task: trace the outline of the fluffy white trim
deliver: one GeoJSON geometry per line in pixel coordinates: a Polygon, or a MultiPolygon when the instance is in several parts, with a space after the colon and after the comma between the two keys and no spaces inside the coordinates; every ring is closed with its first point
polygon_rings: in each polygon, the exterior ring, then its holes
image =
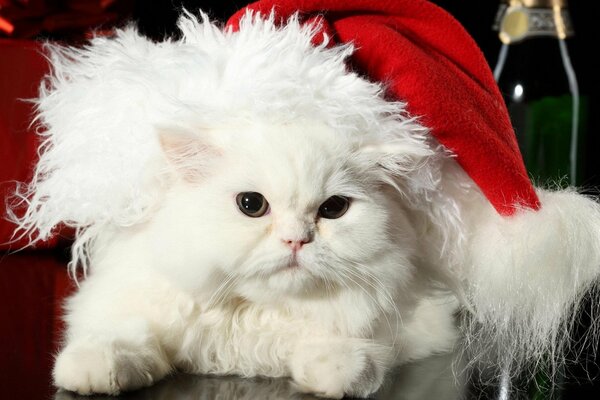
{"type": "Polygon", "coordinates": [[[242,19],[239,32],[221,29],[202,15],[202,22],[188,13],[178,20],[182,36],[180,40],[155,43],[139,35],[134,27],[118,31],[115,38],[95,38],[84,48],[68,48],[51,44],[45,46],[53,71],[42,85],[37,103],[39,130],[43,142],[33,181],[17,194],[17,206],[27,205],[27,213],[21,217],[12,216],[22,235],[29,235],[31,242],[48,238],[57,226],[64,224],[78,229],[71,266],[82,262],[85,270],[89,245],[106,226],[127,226],[142,221],[159,201],[163,191],[165,162],[159,143],[160,129],[185,129],[195,132],[203,129],[246,124],[250,121],[285,123],[304,119],[323,122],[342,134],[357,137],[362,141],[386,142],[404,149],[417,149],[415,154],[404,153],[393,159],[381,155],[381,161],[405,172],[413,168],[417,159],[432,154],[426,143],[427,130],[406,115],[403,103],[384,101],[382,85],[369,82],[347,70],[345,60],[353,51],[352,46],[313,46],[314,27],[302,26],[294,16],[282,27],[276,27],[273,16],[265,18],[249,13],[242,19]]]}
{"type": "MultiPolygon", "coordinates": [[[[477,343],[476,354],[500,356],[500,368],[516,371],[530,363],[543,363],[553,367],[563,360],[564,352],[570,343],[570,329],[583,296],[592,289],[600,274],[600,205],[594,200],[570,190],[553,192],[537,190],[543,207],[538,211],[522,210],[510,218],[499,216],[489,206],[472,216],[472,235],[467,253],[467,295],[474,313],[467,339],[477,343]]],[[[592,336],[598,330],[593,327],[592,336]]]]}

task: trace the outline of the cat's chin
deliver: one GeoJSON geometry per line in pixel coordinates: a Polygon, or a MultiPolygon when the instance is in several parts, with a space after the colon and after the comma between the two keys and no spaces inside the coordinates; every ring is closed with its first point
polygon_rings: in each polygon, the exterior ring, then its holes
{"type": "Polygon", "coordinates": [[[239,293],[244,298],[260,303],[279,301],[282,297],[293,298],[304,298],[308,297],[313,298],[326,296],[328,292],[324,281],[315,277],[302,264],[292,263],[280,267],[276,269],[269,275],[261,279],[256,279],[249,281],[238,287],[239,293]]]}

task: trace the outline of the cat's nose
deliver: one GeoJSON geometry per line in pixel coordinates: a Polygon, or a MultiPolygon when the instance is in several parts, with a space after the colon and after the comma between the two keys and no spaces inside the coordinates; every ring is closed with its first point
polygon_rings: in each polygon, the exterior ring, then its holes
{"type": "Polygon", "coordinates": [[[311,241],[310,239],[290,240],[282,239],[283,242],[287,245],[295,252],[299,251],[303,246],[311,241]]]}

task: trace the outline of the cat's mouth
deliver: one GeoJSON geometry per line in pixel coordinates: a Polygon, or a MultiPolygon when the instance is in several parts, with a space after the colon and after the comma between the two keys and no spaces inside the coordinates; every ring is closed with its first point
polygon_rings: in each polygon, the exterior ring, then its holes
{"type": "Polygon", "coordinates": [[[297,256],[295,254],[291,256],[290,256],[286,263],[285,263],[283,268],[284,270],[295,269],[300,269],[301,267],[300,261],[299,261],[297,256]]]}
{"type": "Polygon", "coordinates": [[[279,269],[279,271],[297,271],[303,268],[301,260],[299,258],[296,253],[294,253],[291,255],[284,261],[279,269]]]}
{"type": "Polygon", "coordinates": [[[298,254],[294,255],[289,253],[273,264],[268,273],[268,277],[265,283],[265,273],[259,280],[267,285],[270,290],[277,290],[279,293],[291,296],[306,296],[326,293],[326,290],[334,290],[335,282],[329,282],[323,277],[324,273],[315,270],[315,266],[312,260],[311,254],[298,254]]]}
{"type": "Polygon", "coordinates": [[[298,254],[294,252],[289,258],[287,264],[287,268],[300,268],[300,261],[298,258],[298,254]]]}

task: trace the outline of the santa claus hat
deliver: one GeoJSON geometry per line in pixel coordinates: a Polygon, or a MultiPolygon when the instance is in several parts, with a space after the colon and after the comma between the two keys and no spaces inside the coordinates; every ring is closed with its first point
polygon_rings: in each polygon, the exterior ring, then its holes
{"type": "Polygon", "coordinates": [[[428,1],[411,0],[376,1],[372,0],[263,0],[251,4],[231,17],[227,25],[238,30],[240,20],[250,11],[268,16],[273,12],[276,19],[284,23],[292,16],[298,14],[306,23],[315,24],[320,31],[314,36],[315,41],[329,40],[339,43],[351,43],[356,47],[352,59],[353,66],[372,80],[383,83],[390,97],[407,103],[408,111],[430,129],[434,137],[455,155],[458,162],[478,186],[501,215],[512,215],[516,209],[537,209],[540,203],[525,169],[503,99],[483,55],[471,37],[451,15],[428,1]]]}
{"type": "MultiPolygon", "coordinates": [[[[283,25],[292,17],[314,26],[317,32],[313,38],[314,43],[352,44],[355,49],[350,61],[351,67],[371,80],[383,84],[390,99],[405,102],[408,112],[429,128],[436,140],[453,153],[458,163],[480,189],[497,213],[480,212],[475,218],[460,218],[468,243],[456,270],[440,272],[459,282],[454,286],[471,312],[466,325],[466,341],[472,345],[476,356],[493,356],[505,373],[518,371],[525,365],[545,363],[554,371],[570,342],[570,327],[583,298],[598,281],[600,274],[600,207],[595,200],[581,195],[572,189],[554,192],[534,188],[525,169],[504,102],[487,63],[478,47],[462,26],[444,10],[425,0],[263,0],[249,5],[231,17],[227,25],[234,31],[249,13],[269,16],[283,25]]],[[[599,330],[593,327],[589,333],[596,339],[599,330]]]]}

